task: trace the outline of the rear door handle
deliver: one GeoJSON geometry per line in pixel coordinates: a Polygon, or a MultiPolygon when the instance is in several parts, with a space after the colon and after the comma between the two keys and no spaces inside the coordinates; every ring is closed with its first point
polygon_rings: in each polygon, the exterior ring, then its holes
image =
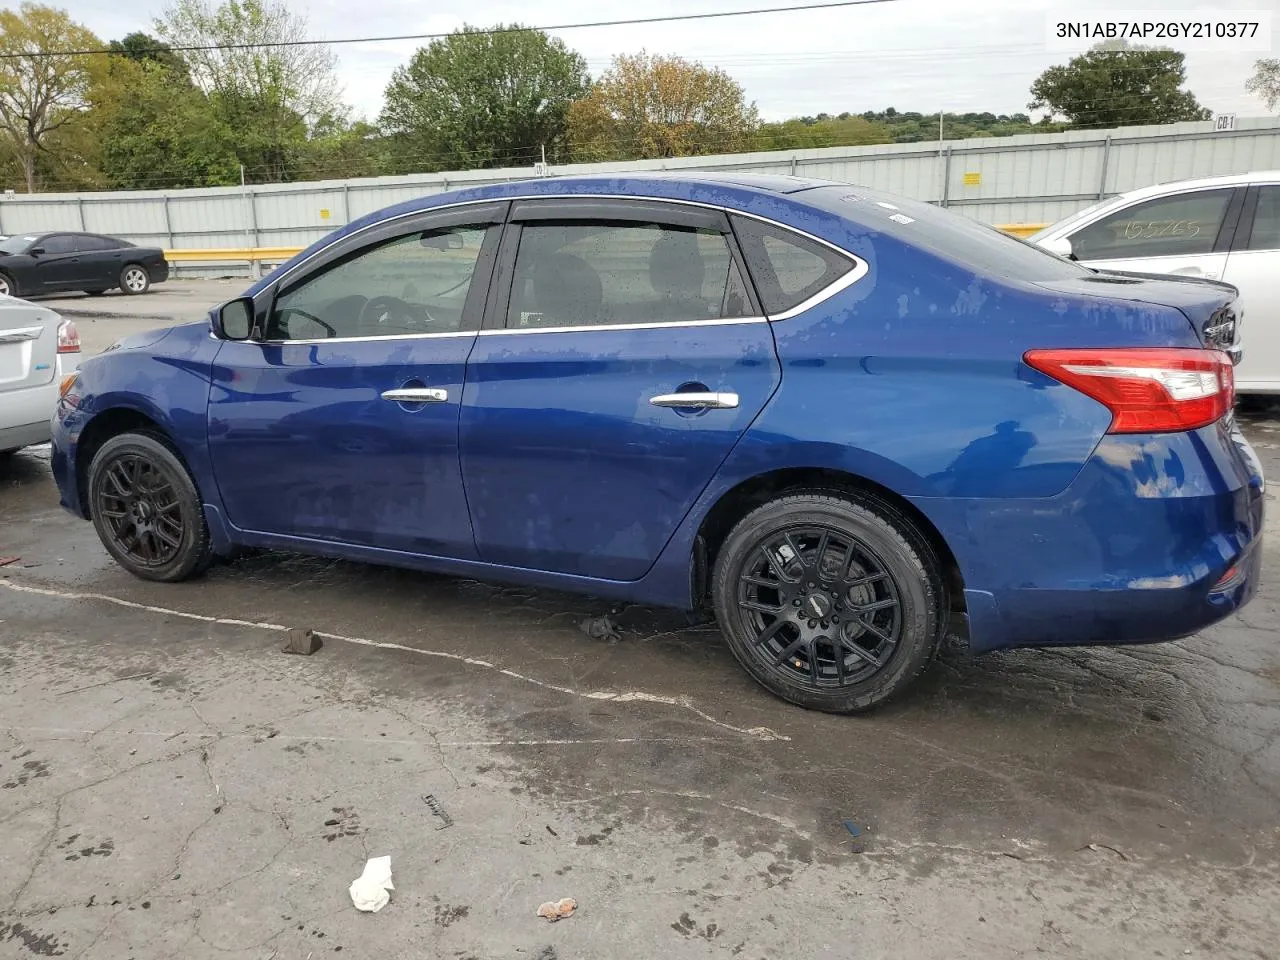
{"type": "Polygon", "coordinates": [[[427,388],[402,388],[384,391],[380,396],[385,400],[404,403],[446,402],[448,398],[447,390],[438,388],[427,388]]]}
{"type": "Polygon", "coordinates": [[[732,392],[681,392],[670,394],[658,395],[650,398],[650,403],[655,406],[675,408],[723,409],[733,409],[739,407],[739,395],[732,392]]]}

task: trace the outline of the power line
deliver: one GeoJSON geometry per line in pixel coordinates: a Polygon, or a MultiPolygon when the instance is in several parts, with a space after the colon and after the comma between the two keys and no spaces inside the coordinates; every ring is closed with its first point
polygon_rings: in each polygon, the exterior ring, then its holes
{"type": "MultiPolygon", "coordinates": [[[[544,32],[619,26],[628,26],[834,9],[898,2],[902,0],[831,0],[790,6],[778,6],[602,21],[583,22],[532,27],[518,26],[476,29],[469,32],[476,34],[495,35],[511,33],[544,32]]],[[[458,31],[446,33],[412,34],[344,38],[329,40],[298,40],[252,43],[195,45],[143,48],[126,51],[128,56],[174,52],[181,53],[226,50],[244,50],[343,45],[413,40],[417,41],[445,39],[458,31]]],[[[126,55],[125,51],[98,48],[66,51],[37,51],[26,53],[0,54],[0,60],[65,56],[110,55],[126,55]]]]}

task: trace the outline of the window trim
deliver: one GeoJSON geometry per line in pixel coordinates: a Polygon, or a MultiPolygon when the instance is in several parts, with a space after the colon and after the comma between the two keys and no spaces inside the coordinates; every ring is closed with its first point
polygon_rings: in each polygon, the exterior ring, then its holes
{"type": "Polygon", "coordinates": [[[1256,215],[1261,193],[1265,189],[1280,190],[1280,182],[1272,181],[1258,181],[1249,184],[1247,195],[1231,247],[1232,253],[1263,253],[1280,251],[1280,246],[1253,247],[1253,234],[1256,223],[1256,215]]]}
{"type": "Polygon", "coordinates": [[[1229,192],[1228,200],[1223,212],[1222,222],[1209,250],[1197,253],[1172,253],[1119,256],[1106,255],[1079,259],[1081,263],[1123,260],[1147,260],[1184,259],[1188,257],[1207,256],[1228,251],[1241,221],[1241,210],[1244,203],[1244,186],[1227,184],[1176,190],[1136,199],[1130,203],[1103,210],[1100,214],[1087,222],[1076,225],[1069,231],[1045,239],[1070,238],[1112,216],[1120,214],[1147,203],[1204,193],[1229,192]]]}
{"type": "Polygon", "coordinates": [[[474,336],[478,330],[493,278],[495,261],[504,222],[510,206],[506,201],[487,200],[476,203],[462,204],[422,211],[372,224],[324,248],[306,261],[311,267],[297,276],[297,270],[289,270],[254,298],[254,331],[266,331],[281,293],[300,287],[338,264],[382,245],[413,234],[445,229],[456,226],[483,225],[485,230],[468,294],[464,303],[461,329],[454,331],[306,339],[281,339],[251,336],[248,342],[274,346],[327,344],[474,336]],[[495,208],[490,213],[471,211],[469,206],[491,205],[495,208]],[[478,293],[476,284],[483,284],[484,296],[478,293]]]}
{"type": "Polygon", "coordinates": [[[635,330],[651,328],[668,329],[699,325],[721,325],[766,322],[754,285],[729,222],[728,210],[708,206],[713,213],[710,218],[685,216],[683,211],[666,208],[667,201],[621,197],[591,197],[588,204],[563,203],[561,198],[547,198],[549,203],[534,205],[514,204],[504,233],[481,331],[482,335],[635,330]],[[731,261],[739,271],[749,300],[749,313],[742,317],[632,323],[550,326],[516,329],[507,326],[519,246],[526,223],[575,220],[629,222],[664,225],[688,229],[709,229],[719,232],[728,247],[731,261]]]}
{"type": "MultiPolygon", "coordinates": [[[[710,202],[642,195],[576,193],[538,194],[464,200],[395,215],[367,224],[282,270],[279,277],[255,296],[255,325],[263,329],[277,290],[289,278],[300,271],[311,273],[350,245],[371,243],[363,235],[398,229],[403,221],[464,211],[468,208],[493,204],[506,206],[506,213],[498,223],[505,224],[501,244],[505,247],[507,235],[520,224],[510,222],[510,210],[521,201],[585,200],[642,201],[677,207],[692,207],[749,218],[795,234],[825,246],[853,262],[853,269],[806,301],[783,313],[771,317],[764,315],[726,320],[679,321],[676,325],[779,322],[791,319],[845,290],[870,272],[869,264],[863,258],[840,246],[808,232],[777,220],[738,208],[710,202]]],[[[496,294],[502,283],[500,246],[497,266],[490,274],[483,321],[480,330],[432,334],[417,334],[372,338],[332,338],[314,341],[248,341],[262,343],[324,343],[454,336],[489,335],[496,333],[545,333],[615,329],[631,329],[632,325],[533,328],[524,332],[491,327],[489,322],[496,294]]],[[[760,307],[754,282],[734,238],[731,248],[755,307],[760,307]]],[[[640,324],[634,328],[653,327],[657,324],[640,324]]]]}

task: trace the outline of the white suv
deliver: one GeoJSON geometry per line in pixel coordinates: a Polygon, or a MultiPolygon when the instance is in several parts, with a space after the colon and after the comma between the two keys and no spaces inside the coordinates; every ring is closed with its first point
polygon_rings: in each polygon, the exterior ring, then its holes
{"type": "Polygon", "coordinates": [[[1243,358],[1235,371],[1237,392],[1244,394],[1280,394],[1280,171],[1178,181],[1135,190],[1094,204],[1048,227],[1028,239],[1047,249],[1098,269],[1169,274],[1224,281],[1239,289],[1243,308],[1242,326],[1243,358]]]}
{"type": "Polygon", "coordinates": [[[51,435],[51,423],[64,379],[77,370],[80,357],[80,341],[75,325],[50,309],[12,297],[0,296],[0,456],[29,445],[49,442],[51,435]]]}

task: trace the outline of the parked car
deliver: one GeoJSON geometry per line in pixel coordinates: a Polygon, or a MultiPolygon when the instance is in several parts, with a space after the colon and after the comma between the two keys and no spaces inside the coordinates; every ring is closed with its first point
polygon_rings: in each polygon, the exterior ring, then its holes
{"type": "Polygon", "coordinates": [[[1029,239],[1054,252],[1102,270],[1169,274],[1228,282],[1239,290],[1249,323],[1243,329],[1243,357],[1236,371],[1236,390],[1243,394],[1280,394],[1280,171],[1172,182],[1131,191],[1090,206],[1036,233],[1029,239]]]}
{"type": "Polygon", "coordinates": [[[771,176],[554,178],[433,196],[368,215],[319,242],[198,324],[146,334],[86,363],[58,409],[52,462],[63,506],[94,523],[106,548],[128,571],[149,580],[182,581],[239,546],[285,549],[679,607],[713,607],[733,655],[769,691],[806,707],[839,712],[868,708],[907,686],[931,659],[950,621],[965,616],[974,649],[1162,641],[1192,633],[1240,608],[1256,591],[1264,501],[1260,464],[1233,422],[1229,324],[1236,297],[1231,287],[1103,276],[944,210],[849,185],[771,176]]]}
{"type": "Polygon", "coordinates": [[[29,297],[45,293],[81,290],[97,296],[117,287],[128,294],[144,294],[153,284],[168,280],[169,266],[161,248],[139,247],[120,239],[95,234],[60,232],[10,236],[0,241],[0,295],[29,297]]]}
{"type": "Polygon", "coordinates": [[[48,308],[9,297],[0,297],[0,455],[6,455],[24,447],[48,442],[51,438],[51,424],[61,387],[76,370],[80,357],[80,341],[75,325],[48,308]]]}

